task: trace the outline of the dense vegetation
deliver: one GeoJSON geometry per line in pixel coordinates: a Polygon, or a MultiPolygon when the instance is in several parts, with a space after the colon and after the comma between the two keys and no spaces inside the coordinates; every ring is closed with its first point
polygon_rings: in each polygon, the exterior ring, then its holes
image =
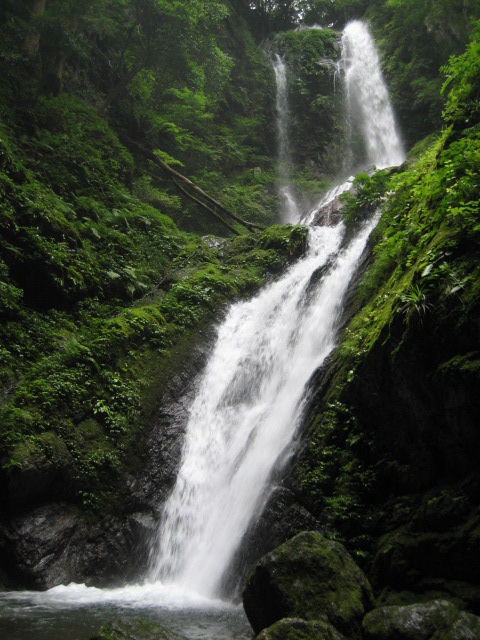
{"type": "Polygon", "coordinates": [[[134,464],[134,453],[141,451],[141,433],[155,407],[151,394],[159,398],[178,351],[186,352],[186,336],[200,327],[228,299],[254,290],[268,274],[303,249],[304,230],[272,228],[256,236],[242,236],[233,242],[206,241],[177,229],[174,219],[184,228],[223,233],[226,229],[189,201],[147,156],[134,154],[121,142],[126,134],[157,152],[157,157],[189,175],[221,198],[226,207],[263,222],[272,220],[263,186],[272,178],[263,129],[271,72],[240,21],[227,24],[234,33],[228,37],[219,26],[228,13],[223,3],[190,3],[188,11],[182,3],[136,2],[54,2],[2,3],[0,178],[2,199],[0,225],[1,404],[0,408],[2,477],[11,490],[1,500],[18,510],[51,492],[97,508],[101,492],[109,492],[121,470],[134,464]],[[221,41],[242,49],[235,61],[218,47],[221,41]],[[238,83],[236,64],[244,66],[245,84],[238,83]],[[48,480],[36,483],[44,471],[48,480]]]}
{"type": "MultiPolygon", "coordinates": [[[[478,411],[479,356],[480,52],[479,2],[450,0],[420,3],[413,0],[274,1],[64,0],[0,1],[0,454],[1,506],[6,517],[55,499],[65,499],[97,519],[119,507],[126,473],[140,467],[151,420],[165,388],[206,327],[232,298],[248,295],[305,249],[305,229],[275,226],[278,204],[275,188],[274,81],[264,48],[282,53],[289,66],[296,185],[308,198],[323,190],[339,169],[343,135],[341,99],[334,86],[339,31],[347,19],[365,16],[377,35],[394,102],[411,150],[407,164],[397,170],[356,177],[356,194],[345,196],[344,217],[351,230],[380,203],[385,210],[372,242],[373,256],[354,299],[349,322],[311,411],[306,443],[295,469],[293,483],[302,503],[332,535],[346,541],[384,588],[394,571],[394,553],[420,533],[432,540],[441,526],[447,550],[464,546],[469,554],[450,573],[451,592],[478,609],[480,594],[467,588],[475,580],[467,565],[478,566],[478,437],[473,418],[478,411]],[[229,217],[229,228],[191,198],[162,163],[188,177],[218,202],[221,217],[230,211],[267,229],[253,233],[229,217]],[[331,29],[292,31],[293,26],[320,22],[331,29]]],[[[413,551],[412,570],[395,588],[416,589],[419,559],[413,551]]],[[[424,556],[440,566],[442,553],[424,556]]]]}

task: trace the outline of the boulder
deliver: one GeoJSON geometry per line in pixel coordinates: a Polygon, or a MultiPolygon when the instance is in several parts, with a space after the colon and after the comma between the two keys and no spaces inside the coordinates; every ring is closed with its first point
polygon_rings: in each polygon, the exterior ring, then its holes
{"type": "Polygon", "coordinates": [[[478,640],[480,637],[480,617],[471,614],[466,612],[461,612],[452,626],[444,636],[444,640],[478,640]]]}
{"type": "Polygon", "coordinates": [[[460,612],[452,603],[442,600],[403,606],[389,606],[376,609],[367,614],[363,622],[364,640],[433,640],[439,638],[443,640],[477,640],[480,636],[480,618],[465,612],[460,612]]]}
{"type": "Polygon", "coordinates": [[[317,532],[302,532],[262,558],[249,578],[243,596],[243,602],[246,614],[256,634],[284,618],[300,618],[310,621],[322,619],[327,621],[343,634],[352,639],[361,638],[361,622],[366,612],[373,608],[374,603],[372,590],[366,577],[342,545],[326,538],[317,532]]]}
{"type": "Polygon", "coordinates": [[[90,640],[184,640],[184,638],[156,623],[150,621],[138,619],[118,619],[120,620],[103,625],[97,633],[92,636],[90,640]]]}
{"type": "Polygon", "coordinates": [[[257,636],[256,640],[346,640],[344,636],[337,631],[331,624],[325,621],[321,620],[308,621],[297,618],[285,618],[264,630],[257,636]]]}

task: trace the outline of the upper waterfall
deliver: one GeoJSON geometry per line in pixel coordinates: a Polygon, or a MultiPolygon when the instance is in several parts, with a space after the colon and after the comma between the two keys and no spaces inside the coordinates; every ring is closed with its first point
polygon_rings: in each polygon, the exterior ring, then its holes
{"type": "Polygon", "coordinates": [[[404,149],[396,125],[392,107],[382,73],[379,58],[374,41],[366,25],[360,21],[352,21],[345,27],[342,39],[342,54],[341,65],[345,74],[348,116],[351,128],[358,121],[365,144],[368,164],[373,165],[378,169],[401,164],[405,158],[404,149]]]}

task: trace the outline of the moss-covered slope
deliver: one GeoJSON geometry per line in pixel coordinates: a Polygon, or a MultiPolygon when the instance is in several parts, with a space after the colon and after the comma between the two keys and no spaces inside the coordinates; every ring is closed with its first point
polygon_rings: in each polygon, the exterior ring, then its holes
{"type": "MultiPolygon", "coordinates": [[[[377,589],[423,593],[440,592],[455,596],[478,612],[480,605],[480,590],[475,569],[479,564],[478,541],[480,521],[479,374],[480,299],[479,170],[480,128],[478,110],[478,28],[466,53],[450,62],[445,131],[413,152],[409,163],[389,179],[382,218],[376,231],[374,255],[352,302],[351,316],[336,354],[319,376],[317,397],[294,473],[294,485],[302,500],[331,534],[345,540],[363,562],[377,589]]],[[[378,188],[386,178],[361,179],[356,200],[348,196],[347,217],[354,222],[381,196],[378,188]]]]}

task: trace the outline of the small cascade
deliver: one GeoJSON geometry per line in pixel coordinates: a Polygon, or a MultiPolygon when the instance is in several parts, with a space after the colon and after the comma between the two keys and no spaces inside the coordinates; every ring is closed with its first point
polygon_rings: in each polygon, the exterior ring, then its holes
{"type": "Polygon", "coordinates": [[[359,163],[364,166],[373,165],[380,169],[401,164],[405,158],[403,146],[397,128],[387,89],[382,75],[379,58],[374,41],[366,25],[360,21],[353,21],[346,26],[342,38],[342,54],[341,67],[344,69],[350,134],[358,127],[362,133],[367,156],[359,163]]]}
{"type": "Polygon", "coordinates": [[[339,201],[339,196],[353,189],[353,176],[344,182],[334,187],[327,192],[315,206],[313,209],[302,218],[301,223],[306,226],[319,225],[324,225],[329,226],[333,223],[338,223],[338,216],[335,215],[341,210],[341,204],[339,201]]]}
{"type": "Polygon", "coordinates": [[[272,61],[276,82],[276,102],[277,124],[278,164],[278,170],[280,185],[279,190],[282,207],[282,221],[294,223],[298,222],[300,216],[298,206],[291,185],[291,173],[292,161],[289,134],[289,108],[288,97],[287,68],[284,60],[277,54],[275,54],[272,61]]]}

